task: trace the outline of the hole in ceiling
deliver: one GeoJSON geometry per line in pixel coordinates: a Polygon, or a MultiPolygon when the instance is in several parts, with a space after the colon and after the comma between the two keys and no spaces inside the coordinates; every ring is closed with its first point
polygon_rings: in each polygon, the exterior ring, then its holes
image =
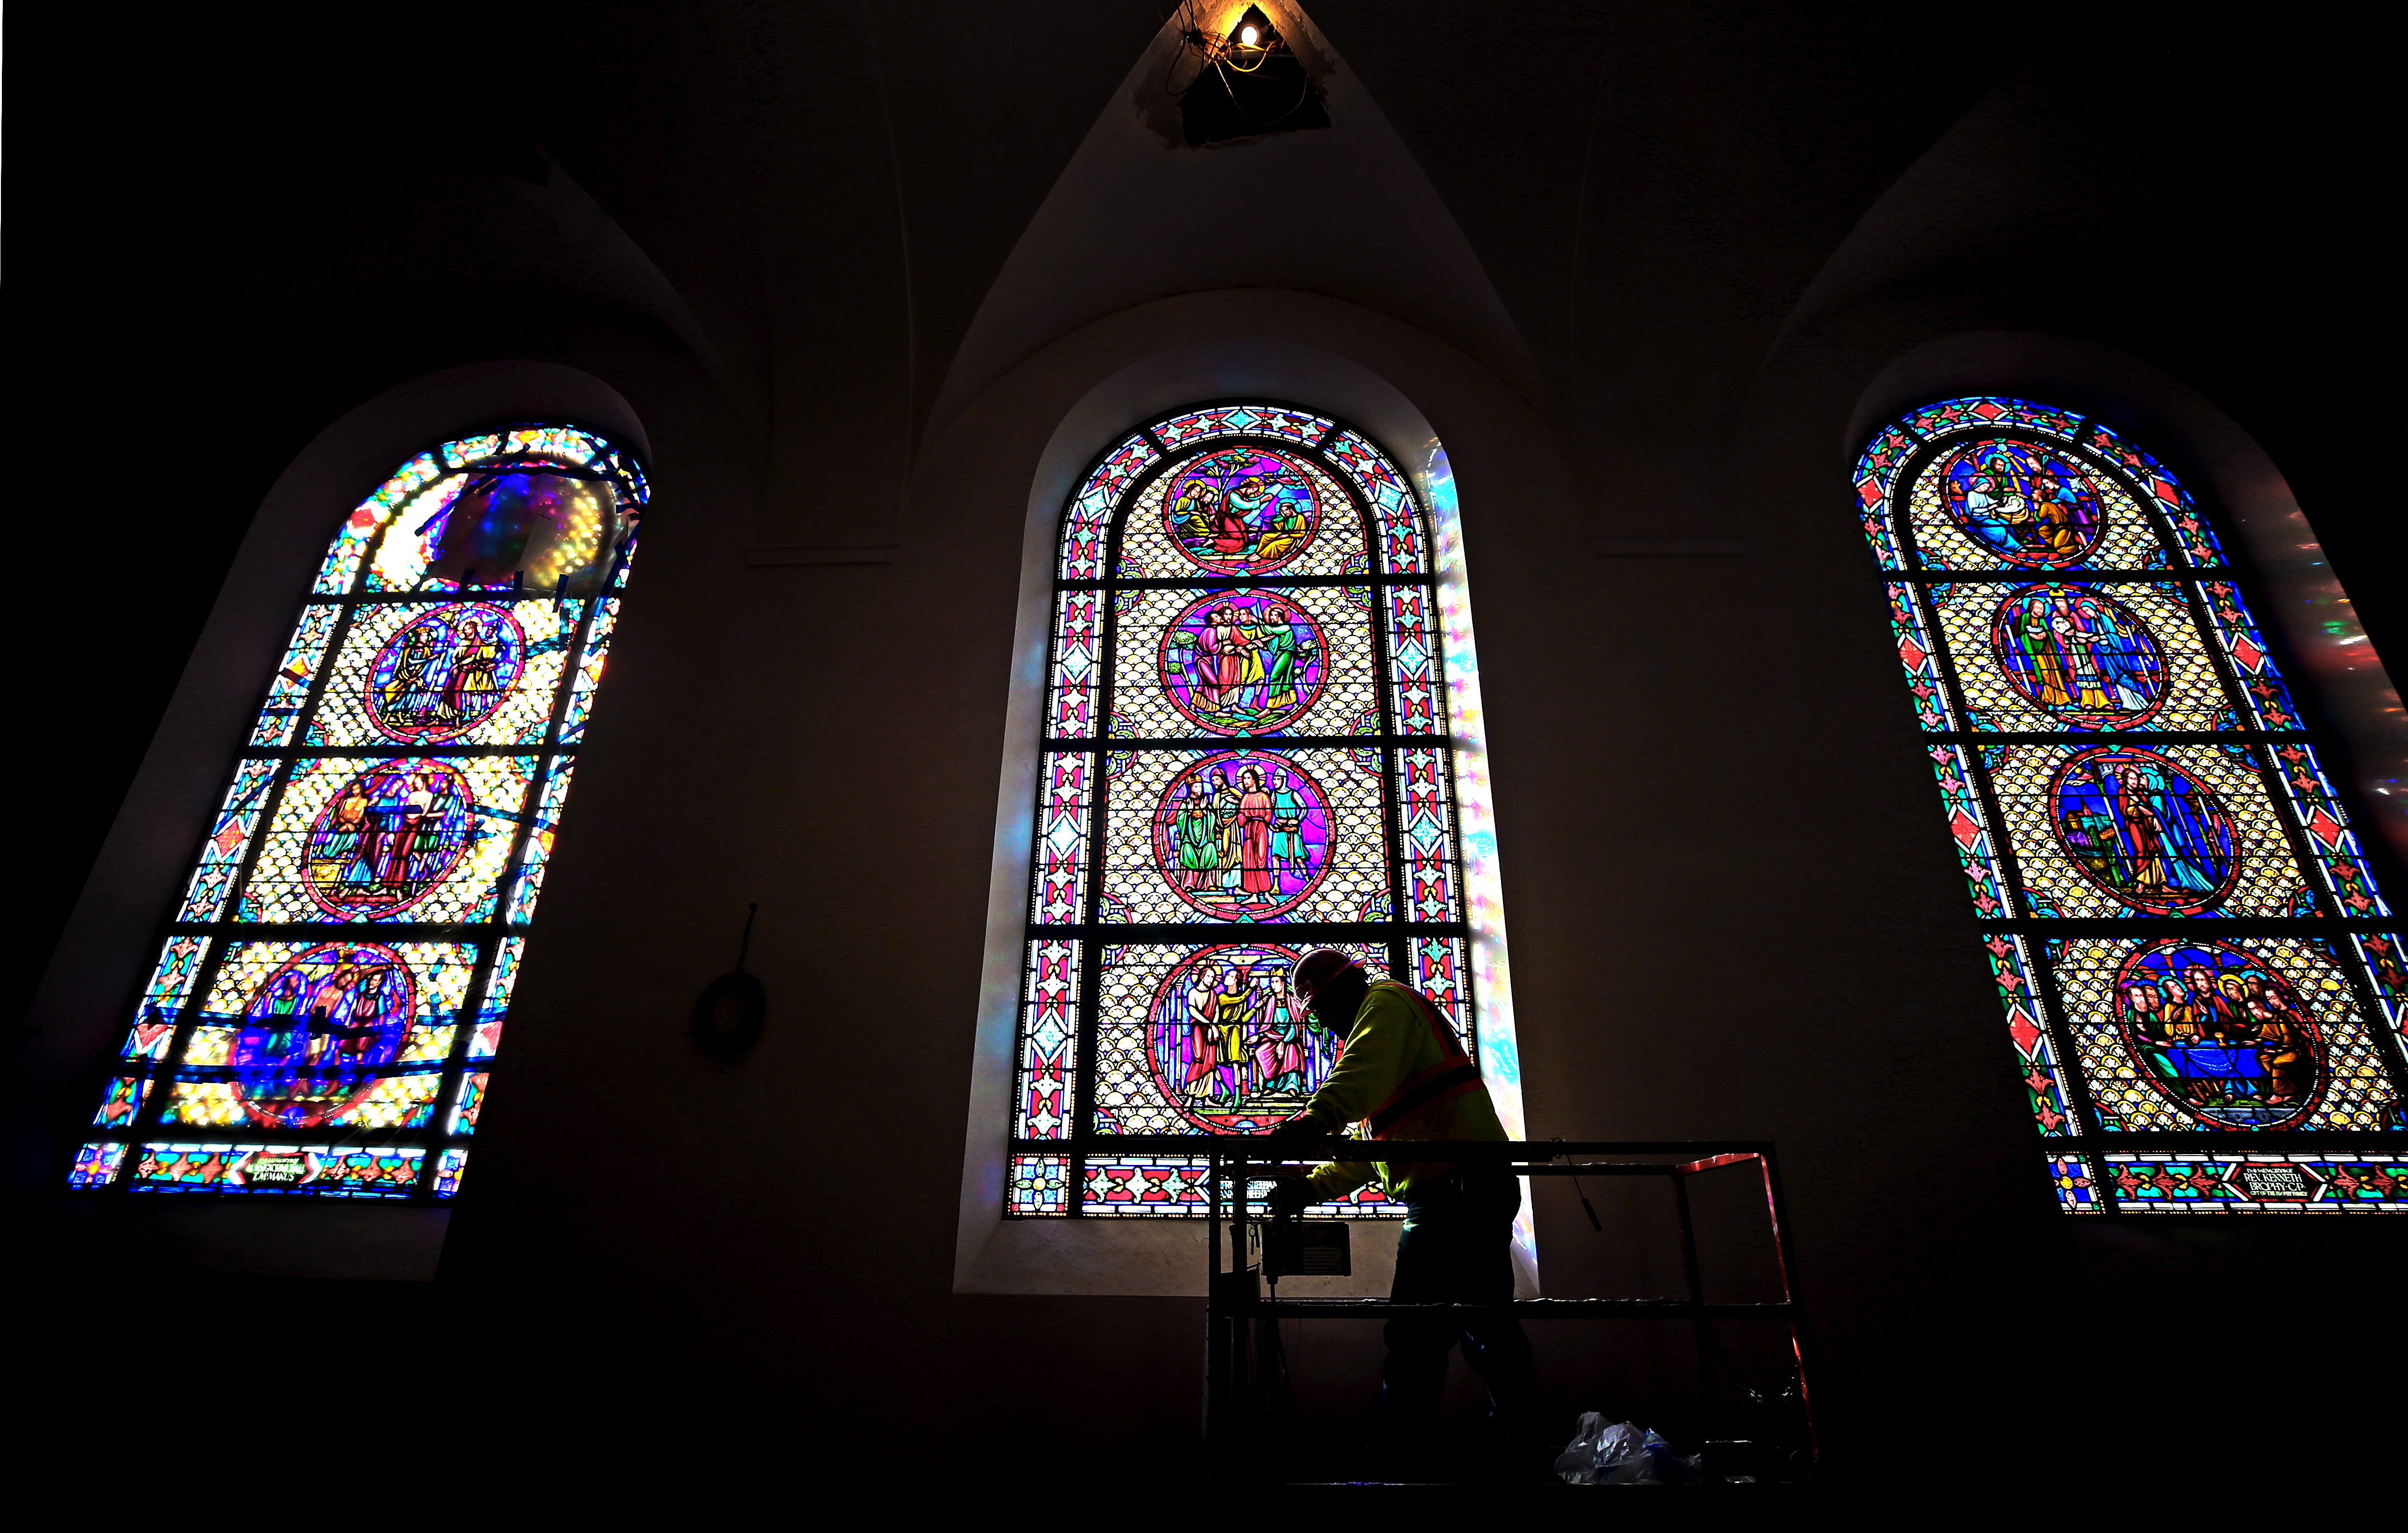
{"type": "Polygon", "coordinates": [[[1210,38],[1192,26],[1185,33],[1187,47],[1201,58],[1192,80],[1178,93],[1184,142],[1192,147],[1332,125],[1320,92],[1302,61],[1259,7],[1250,5],[1223,38],[1210,38]]]}

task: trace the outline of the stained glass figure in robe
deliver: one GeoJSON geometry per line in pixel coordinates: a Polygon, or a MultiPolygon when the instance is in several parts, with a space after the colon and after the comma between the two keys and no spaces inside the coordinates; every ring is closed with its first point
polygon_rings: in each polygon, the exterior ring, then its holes
{"type": "Polygon", "coordinates": [[[515,685],[523,667],[527,638],[509,610],[482,603],[450,609],[438,609],[416,617],[393,637],[376,657],[367,696],[369,715],[380,731],[393,738],[413,742],[453,739],[491,717],[515,685]]]}
{"type": "Polygon", "coordinates": [[[311,899],[341,919],[393,915],[408,909],[455,867],[468,847],[474,794],[459,770],[442,762],[392,761],[352,777],[337,793],[311,827],[305,872],[311,899]]]}
{"type": "Polygon", "coordinates": [[[2315,1107],[2323,1084],[2323,1041],[2317,1024],[2288,981],[2256,955],[2227,943],[2175,940],[2154,944],[2130,956],[2116,978],[2116,1016],[2128,1046],[2151,1069],[2150,1079],[2176,1105],[2209,1126],[2280,1128],[2298,1122],[2315,1107]]]}
{"type": "Polygon", "coordinates": [[[2163,649],[2145,621],[2105,590],[2054,584],[2015,588],[2000,605],[1992,624],[1994,658],[2014,687],[2030,702],[2072,725],[2128,728],[2149,720],[2164,697],[2167,673],[2163,649]]]}
{"type": "Polygon", "coordinates": [[[1326,1037],[1304,1024],[1301,1010],[1288,993],[1286,979],[1302,950],[1276,944],[1229,944],[1201,950],[1172,968],[1157,985],[1147,1010],[1149,1054],[1156,1085],[1191,1123],[1209,1130],[1225,1131],[1240,1120],[1254,1125],[1278,1121],[1299,1111],[1333,1065],[1336,1049],[1326,1037]]]}
{"type": "Polygon", "coordinates": [[[1260,734],[1274,731],[1308,710],[1322,693],[1324,643],[1309,612],[1296,598],[1279,592],[1240,591],[1200,597],[1177,615],[1164,630],[1158,658],[1163,689],[1178,712],[1206,731],[1227,734],[1260,734]]]}
{"type": "Polygon", "coordinates": [[[2180,913],[2215,904],[2229,892],[2239,870],[2235,824],[2220,800],[2165,755],[2135,747],[2100,747],[2076,753],[2059,768],[2050,790],[2052,815],[2060,841],[2086,878],[2135,908],[2157,913],[2180,913]]]}
{"type": "Polygon", "coordinates": [[[388,947],[336,943],[315,948],[284,965],[264,982],[247,1006],[226,1063],[235,1068],[245,1112],[259,1128],[318,1128],[375,1089],[375,1070],[397,1058],[414,1010],[416,984],[406,961],[388,947]]]}
{"type": "Polygon", "coordinates": [[[1181,898],[1203,912],[1236,920],[1268,920],[1289,912],[1312,893],[1326,867],[1328,796],[1301,765],[1276,755],[1232,751],[1210,755],[1173,779],[1155,812],[1154,854],[1157,867],[1181,898]]]}
{"type": "Polygon", "coordinates": [[[1233,448],[1206,452],[1188,462],[1172,480],[1164,503],[1164,529],[1201,569],[1217,574],[1265,574],[1283,567],[1310,543],[1320,523],[1320,506],[1303,471],[1283,452],[1255,448],[1233,448]]]}
{"type": "Polygon", "coordinates": [[[1941,469],[1942,499],[1952,518],[1985,548],[2014,566],[2063,568],[2082,561],[2097,543],[2105,516],[2086,474],[2061,455],[2025,442],[1990,438],[1956,452],[1941,469]]]}

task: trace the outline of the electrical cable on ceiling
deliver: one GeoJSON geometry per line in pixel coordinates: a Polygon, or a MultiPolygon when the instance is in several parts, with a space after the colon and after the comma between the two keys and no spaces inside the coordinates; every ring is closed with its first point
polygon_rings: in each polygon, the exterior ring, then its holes
{"type": "Polygon", "coordinates": [[[1231,107],[1246,124],[1268,132],[1296,115],[1312,95],[1312,81],[1283,36],[1255,6],[1240,15],[1240,27],[1244,28],[1248,16],[1262,16],[1256,40],[1245,43],[1241,32],[1233,29],[1231,38],[1214,39],[1202,31],[1197,0],[1182,0],[1171,16],[1184,45],[1166,67],[1164,93],[1174,99],[1182,99],[1204,79],[1207,71],[1216,73],[1231,107]],[[1295,102],[1267,117],[1259,117],[1245,106],[1230,75],[1252,76],[1262,71],[1283,53],[1297,64],[1300,86],[1295,102]],[[1179,54],[1191,50],[1199,56],[1196,72],[1184,85],[1173,85],[1179,54]],[[1250,51],[1256,55],[1251,66],[1236,61],[1239,54],[1250,51]]]}

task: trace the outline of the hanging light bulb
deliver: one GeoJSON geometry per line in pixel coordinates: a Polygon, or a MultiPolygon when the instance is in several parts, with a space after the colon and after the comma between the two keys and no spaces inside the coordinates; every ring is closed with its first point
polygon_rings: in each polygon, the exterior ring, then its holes
{"type": "Polygon", "coordinates": [[[1228,52],[1245,52],[1250,55],[1266,54],[1281,46],[1281,38],[1269,17],[1258,6],[1249,5],[1238,19],[1224,46],[1228,52]]]}

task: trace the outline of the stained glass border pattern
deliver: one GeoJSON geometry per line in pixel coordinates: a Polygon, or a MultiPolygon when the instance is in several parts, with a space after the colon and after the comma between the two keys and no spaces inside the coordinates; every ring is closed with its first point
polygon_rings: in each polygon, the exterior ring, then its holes
{"type": "Polygon", "coordinates": [[[2106,1183],[2115,1208],[2124,1212],[2172,1214],[2276,1212],[2344,1214],[2408,1211],[2408,1156],[2373,1153],[2355,1154],[2137,1153],[2109,1153],[2103,1158],[2108,1169],[2106,1183]]]}

